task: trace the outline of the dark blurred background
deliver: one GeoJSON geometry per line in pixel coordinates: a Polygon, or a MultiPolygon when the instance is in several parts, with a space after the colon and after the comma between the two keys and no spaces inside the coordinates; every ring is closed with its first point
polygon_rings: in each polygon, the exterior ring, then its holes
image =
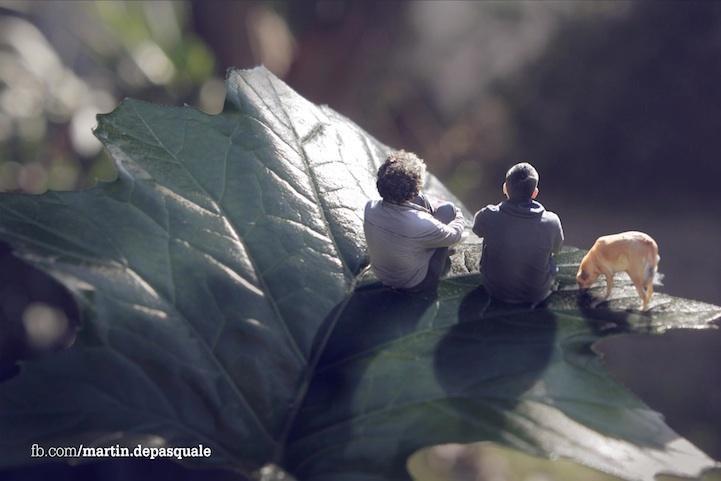
{"type": "Polygon", "coordinates": [[[214,114],[221,109],[224,95],[223,78],[227,67],[249,67],[262,63],[307,98],[341,111],[388,145],[417,152],[472,210],[501,199],[500,186],[505,169],[519,160],[531,161],[541,172],[541,201],[562,217],[569,244],[587,247],[600,235],[630,229],[645,230],[659,241],[668,292],[721,304],[721,201],[718,197],[721,180],[721,4],[714,2],[430,2],[355,2],[334,0],[286,2],[89,2],[0,1],[0,190],[34,192],[80,188],[114,177],[112,164],[91,132],[96,113],[110,111],[125,96],[174,105],[187,103],[214,114]]]}
{"type": "MultiPolygon", "coordinates": [[[[0,1],[0,190],[36,193],[87,187],[114,178],[114,167],[91,132],[97,113],[110,111],[126,96],[172,105],[187,103],[212,114],[220,111],[224,98],[223,76],[228,67],[250,67],[262,63],[309,100],[330,105],[388,145],[417,152],[472,211],[501,199],[500,187],[506,169],[520,160],[532,162],[541,173],[539,200],[562,218],[568,244],[588,248],[598,236],[632,229],[645,231],[658,240],[666,293],[721,304],[721,87],[721,2],[525,1],[508,2],[298,1],[288,2],[0,1]]],[[[721,336],[711,332],[712,343],[700,343],[693,333],[674,343],[677,361],[693,352],[693,363],[681,376],[712,397],[665,387],[653,399],[655,364],[632,346],[618,346],[617,358],[627,359],[627,370],[645,368],[637,377],[619,375],[627,383],[648,383],[636,388],[653,407],[665,409],[670,423],[715,456],[721,457],[719,436],[721,336]],[[683,420],[696,411],[696,421],[683,420]]]]}

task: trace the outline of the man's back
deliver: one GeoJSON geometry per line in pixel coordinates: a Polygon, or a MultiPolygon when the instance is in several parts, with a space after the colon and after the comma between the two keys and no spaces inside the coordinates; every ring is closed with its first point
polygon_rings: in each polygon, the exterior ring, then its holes
{"type": "Polygon", "coordinates": [[[487,289],[492,296],[506,302],[519,303],[533,303],[540,302],[550,293],[556,269],[551,255],[557,253],[563,243],[563,233],[560,221],[556,214],[546,211],[540,203],[530,200],[525,202],[516,202],[506,201],[496,205],[489,205],[475,215],[473,231],[484,239],[480,269],[487,289]]]}
{"type": "Polygon", "coordinates": [[[463,232],[463,217],[459,209],[455,218],[447,225],[439,221],[425,208],[407,203],[401,205],[377,200],[367,202],[364,215],[364,230],[372,267],[382,282],[387,285],[400,288],[408,288],[418,285],[425,277],[428,271],[429,261],[437,248],[452,245],[460,240],[463,232]]]}

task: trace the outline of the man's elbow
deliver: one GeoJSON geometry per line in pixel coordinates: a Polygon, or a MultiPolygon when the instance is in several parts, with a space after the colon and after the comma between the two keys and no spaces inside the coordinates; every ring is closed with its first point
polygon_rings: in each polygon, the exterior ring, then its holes
{"type": "Polygon", "coordinates": [[[463,240],[464,230],[464,226],[459,227],[461,228],[456,228],[453,233],[450,237],[450,241],[451,245],[456,244],[462,241],[463,240]]]}
{"type": "Polygon", "coordinates": [[[437,237],[436,240],[429,243],[436,247],[448,247],[454,245],[458,243],[462,240],[463,236],[463,232],[462,228],[460,231],[454,229],[453,231],[448,230],[441,236],[437,237]]]}

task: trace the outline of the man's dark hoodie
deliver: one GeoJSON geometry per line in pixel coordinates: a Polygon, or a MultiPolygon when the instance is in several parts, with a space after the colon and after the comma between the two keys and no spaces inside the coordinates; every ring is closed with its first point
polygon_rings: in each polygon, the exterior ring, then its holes
{"type": "Polygon", "coordinates": [[[564,237],[559,217],[554,213],[546,210],[540,203],[531,200],[518,202],[508,200],[496,205],[489,205],[477,212],[474,219],[473,232],[483,238],[483,249],[480,265],[484,285],[492,297],[511,303],[539,303],[551,293],[556,267],[552,256],[560,250],[564,237]]]}

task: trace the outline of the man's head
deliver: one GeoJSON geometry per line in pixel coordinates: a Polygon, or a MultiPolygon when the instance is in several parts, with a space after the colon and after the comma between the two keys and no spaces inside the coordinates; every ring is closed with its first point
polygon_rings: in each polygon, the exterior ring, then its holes
{"type": "Polygon", "coordinates": [[[529,163],[523,162],[515,165],[508,170],[503,187],[504,194],[512,201],[527,201],[536,198],[539,192],[537,187],[539,179],[538,171],[529,163]]]}
{"type": "Polygon", "coordinates": [[[380,167],[378,171],[376,185],[379,193],[384,200],[396,203],[401,203],[413,199],[420,191],[425,173],[425,165],[423,161],[414,154],[401,150],[389,154],[385,161],[380,167]]]}

